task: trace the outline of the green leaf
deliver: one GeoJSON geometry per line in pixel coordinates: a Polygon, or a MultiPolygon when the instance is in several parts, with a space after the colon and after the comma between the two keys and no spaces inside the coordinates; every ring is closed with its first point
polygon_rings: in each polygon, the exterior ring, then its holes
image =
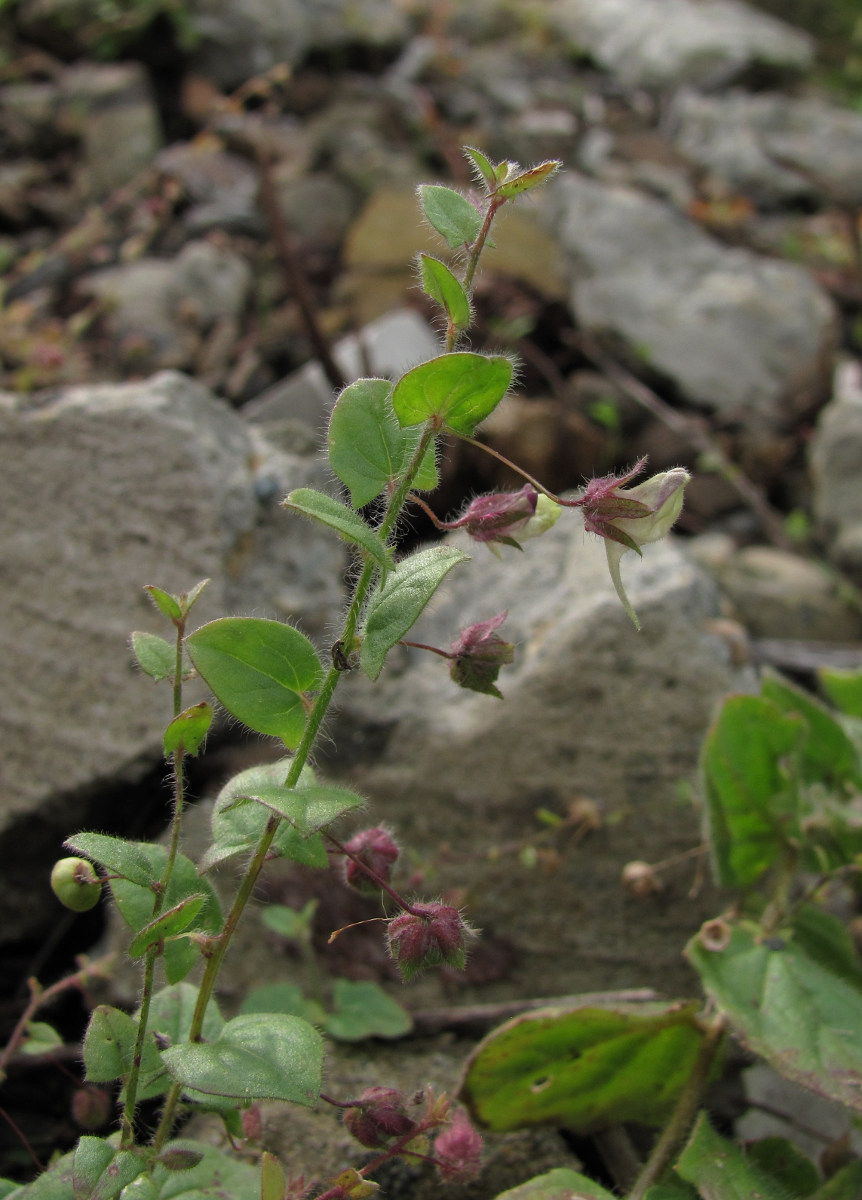
{"type": "Polygon", "coordinates": [[[835,916],[818,905],[812,903],[801,905],[794,913],[792,923],[794,939],[808,954],[827,970],[839,976],[862,991],[862,968],[854,941],[845,925],[835,916]]]}
{"type": "Polygon", "coordinates": [[[557,160],[547,160],[501,183],[496,190],[496,195],[505,199],[510,199],[545,182],[560,169],[561,163],[557,160]]]}
{"type": "Polygon", "coordinates": [[[213,719],[213,708],[206,702],[201,702],[186,709],[175,717],[168,726],[164,738],[164,748],[166,757],[178,753],[196,756],[205,739],[213,719]]]}
{"type": "MultiPolygon", "coordinates": [[[[163,902],[166,909],[172,909],[191,896],[204,895],[205,900],[189,926],[203,933],[215,935],[221,931],[222,917],[219,902],[210,883],[200,878],[194,864],[184,855],[177,853],[170,882],[163,902]]],[[[122,917],[137,934],[153,921],[153,894],[150,888],[141,887],[125,879],[114,879],[109,882],[122,917]]],[[[166,942],[164,950],[164,963],[168,983],[175,983],[184,978],[200,959],[199,949],[187,938],[166,942]]],[[[148,855],[150,863],[150,879],[161,879],[166,869],[168,852],[166,847],[155,843],[138,843],[138,847],[148,855]]]]}
{"type": "Polygon", "coordinates": [[[6,1198],[21,1190],[21,1185],[9,1179],[0,1178],[0,1200],[6,1200],[6,1198]]]}
{"type": "Polygon", "coordinates": [[[529,1125],[552,1123],[579,1133],[590,1133],[627,1121],[659,1126],[668,1119],[697,1057],[703,1037],[692,1006],[654,1004],[629,1007],[538,1010],[509,1021],[484,1039],[469,1058],[462,1092],[472,1112],[482,1124],[497,1132],[529,1125]]]}
{"type": "Polygon", "coordinates": [[[260,1175],[257,1166],[240,1160],[234,1155],[205,1143],[186,1139],[176,1139],[165,1146],[165,1152],[190,1152],[202,1155],[199,1164],[189,1170],[178,1173],[158,1162],[153,1166],[152,1179],[155,1190],[153,1195],[125,1195],[121,1200],[260,1200],[260,1175]]]}
{"type": "MultiPolygon", "coordinates": [[[[328,454],[331,467],[338,478],[349,488],[353,505],[358,509],[371,502],[392,482],[402,474],[413,455],[422,431],[401,429],[390,403],[394,384],[385,379],[359,379],[342,391],[333,409],[328,432],[328,454]]],[[[418,490],[432,490],[437,485],[437,471],[433,444],[425,454],[414,484],[418,490]]]]}
{"type": "Polygon", "coordinates": [[[153,585],[146,585],[144,589],[157,609],[171,621],[181,621],[183,616],[180,598],[153,585]]]}
{"type": "Polygon", "coordinates": [[[677,1163],[677,1171],[682,1178],[696,1185],[704,1200],[751,1200],[756,1197],[760,1200],[790,1200],[790,1193],[754,1163],[748,1160],[741,1149],[714,1132],[705,1115],[701,1114],[689,1141],[677,1163]]]}
{"type": "MultiPolygon", "coordinates": [[[[184,982],[159,990],[152,998],[149,1015],[147,1039],[145,1043],[138,1088],[138,1099],[142,1101],[168,1092],[173,1085],[173,1080],[168,1073],[157,1048],[156,1035],[162,1045],[179,1044],[188,1041],[199,988],[184,982]]],[[[209,1041],[217,1036],[224,1024],[224,1020],[215,1002],[211,1000],[205,1013],[202,1031],[203,1040],[209,1041]]],[[[134,1021],[139,1020],[140,1012],[134,1015],[134,1021]]]]}
{"type": "Polygon", "coordinates": [[[807,735],[805,724],[798,716],[786,716],[774,702],[755,696],[733,696],[725,702],[704,743],[701,761],[706,802],[705,808],[716,879],[720,885],[743,888],[752,884],[771,866],[798,833],[797,791],[782,759],[796,750],[807,735]]]}
{"type": "Polygon", "coordinates": [[[256,732],[279,737],[292,749],[298,745],[305,728],[304,696],[318,687],[322,679],[321,665],[312,643],[292,626],[261,618],[222,618],[202,626],[186,639],[186,647],[195,666],[217,698],[230,713],[256,732]]]}
{"type": "Polygon", "coordinates": [[[755,1141],[747,1146],[748,1161],[760,1168],[765,1174],[783,1187],[791,1200],[805,1200],[815,1192],[820,1182],[820,1175],[816,1167],[795,1144],[784,1138],[775,1136],[755,1141]]]}
{"type": "Polygon", "coordinates": [[[174,1078],[186,1087],[211,1095],[235,1097],[242,1100],[279,1099],[310,1106],[319,1098],[323,1053],[323,1043],[319,1033],[301,1018],[282,1014],[243,1014],[227,1022],[214,1042],[173,1046],[164,1051],[162,1056],[174,1078]]]}
{"type": "MultiPolygon", "coordinates": [[[[217,797],[211,820],[212,844],[201,859],[200,872],[206,872],[219,863],[252,850],[257,844],[271,814],[264,807],[244,798],[254,794],[259,788],[282,785],[290,766],[289,759],[273,763],[256,766],[241,772],[228,781],[217,797]]],[[[318,836],[305,837],[292,825],[284,821],[276,831],[270,853],[308,866],[327,867],[329,860],[321,840],[318,836]]],[[[300,777],[300,785],[313,784],[315,775],[307,766],[300,777]]]]}
{"type": "Polygon", "coordinates": [[[261,920],[266,928],[282,937],[307,943],[311,939],[313,920],[319,903],[317,899],[310,899],[300,910],[284,905],[268,905],[261,911],[261,920]]]}
{"type": "Polygon", "coordinates": [[[286,1193],[287,1183],[283,1169],[277,1157],[265,1150],[261,1157],[261,1200],[283,1200],[286,1193]]]}
{"type": "Polygon", "coordinates": [[[176,649],[166,639],[145,631],[134,631],[131,636],[132,650],[139,665],[143,671],[157,681],[171,677],[176,667],[176,649]]]}
{"type": "Polygon", "coordinates": [[[788,929],[766,939],[757,925],[746,923],[732,926],[724,949],[707,949],[701,933],[688,944],[685,953],[699,974],[705,990],[718,1008],[725,1011],[737,1035],[752,1051],[762,1056],[781,1074],[820,1094],[841,1102],[856,1111],[862,1111],[862,1045],[857,1034],[862,1025],[862,990],[820,964],[788,929]]]}
{"type": "Polygon", "coordinates": [[[115,1200],[125,1186],[146,1171],[145,1161],[137,1154],[127,1151],[119,1151],[102,1138],[91,1136],[83,1136],[74,1151],[73,1170],[73,1184],[76,1200],[115,1200]]]}
{"type": "Polygon", "coordinates": [[[187,617],[192,608],[199,598],[203,591],[210,582],[210,578],[204,578],[197,583],[188,592],[184,592],[180,595],[179,599],[183,615],[187,617]]]}
{"type": "Polygon", "coordinates": [[[451,249],[455,249],[472,244],[480,233],[483,222],[483,214],[479,211],[460,193],[450,188],[438,185],[423,185],[418,188],[418,196],[423,213],[431,225],[446,241],[451,249]]]}
{"type": "Polygon", "coordinates": [[[459,433],[471,435],[477,425],[493,412],[505,395],[511,383],[513,371],[512,363],[504,356],[486,356],[468,352],[455,352],[436,357],[413,368],[400,378],[393,392],[392,401],[395,413],[402,427],[422,424],[433,418],[459,433]]]}
{"type": "Polygon", "coordinates": [[[112,1081],[126,1076],[131,1067],[137,1030],[136,1022],[126,1013],[112,1006],[100,1005],[93,1010],[85,1035],[83,1045],[83,1055],[86,1081],[97,1083],[112,1081]]]}
{"type": "Polygon", "coordinates": [[[531,1179],[498,1195],[496,1200],[618,1200],[613,1194],[581,1174],[568,1168],[556,1168],[544,1174],[531,1179]]]}
{"type": "Polygon", "coordinates": [[[241,1014],[258,1013],[281,1013],[297,1016],[315,1026],[322,1027],[326,1024],[326,1014],[321,1005],[313,1000],[307,999],[297,985],[285,984],[270,984],[252,990],[245,998],[240,1009],[241,1014]]]}
{"type": "Polygon", "coordinates": [[[403,1037],[411,1030],[413,1022],[409,1013],[377,984],[371,981],[353,981],[345,979],[336,979],[334,986],[334,1013],[327,1018],[326,1030],[333,1038],[343,1041],[357,1041],[372,1037],[393,1039],[403,1037]]]}
{"type": "Polygon", "coordinates": [[[52,1026],[44,1022],[36,1021],[28,1021],[26,1029],[26,1038],[21,1047],[21,1053],[35,1057],[52,1051],[63,1045],[62,1037],[52,1026]]]}
{"type": "Polygon", "coordinates": [[[424,292],[440,304],[455,330],[469,327],[471,320],[470,302],[461,283],[443,262],[422,252],[420,259],[422,284],[424,292]]]}
{"type": "Polygon", "coordinates": [[[810,1200],[858,1200],[862,1192],[862,1160],[856,1160],[841,1169],[812,1196],[810,1200]]]}
{"type": "Polygon", "coordinates": [[[858,790],[862,785],[862,764],[853,742],[829,710],[815,698],[773,672],[765,672],[762,681],[762,694],[781,708],[786,713],[800,716],[806,723],[808,733],[800,748],[799,768],[803,778],[810,782],[824,781],[837,789],[858,790]]]}
{"type": "Polygon", "coordinates": [[[847,715],[862,720],[862,670],[844,670],[824,668],[818,674],[821,685],[834,706],[847,715]]]}
{"type": "Polygon", "coordinates": [[[464,155],[473,165],[478,179],[484,182],[490,191],[497,185],[497,178],[494,165],[488,157],[481,151],[474,147],[464,146],[462,150],[464,155]]]}
{"type": "Polygon", "coordinates": [[[150,946],[162,940],[179,934],[193,922],[205,901],[205,894],[199,893],[186,898],[172,908],[162,913],[155,919],[141,929],[130,945],[128,953],[132,959],[143,957],[150,946]]]}
{"type": "Polygon", "coordinates": [[[360,657],[361,666],[366,675],[373,680],[379,676],[387,653],[412,627],[449,571],[461,562],[469,561],[469,556],[452,547],[435,546],[411,555],[398,564],[381,582],[371,597],[366,610],[360,657]]]}
{"type": "Polygon", "coordinates": [[[390,569],[393,563],[391,550],[377,533],[361,516],[335,498],[310,488],[303,488],[292,491],[282,504],[335,530],[348,542],[359,546],[385,571],[390,569]]]}
{"type": "Polygon", "coordinates": [[[277,785],[259,786],[247,794],[249,798],[278,814],[293,825],[303,837],[316,832],[329,825],[344,813],[363,808],[366,803],[365,798],[346,788],[316,784],[291,788],[277,785]]]}
{"type": "Polygon", "coordinates": [[[146,852],[147,844],[127,841],[123,839],[95,833],[84,832],[74,835],[65,840],[64,845],[105,868],[109,873],[121,876],[142,887],[147,887],[159,877],[152,875],[152,865],[150,857],[146,852]]]}

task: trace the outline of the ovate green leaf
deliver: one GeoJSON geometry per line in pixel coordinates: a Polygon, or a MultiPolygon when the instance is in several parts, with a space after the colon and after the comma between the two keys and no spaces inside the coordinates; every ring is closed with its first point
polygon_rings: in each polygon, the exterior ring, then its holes
{"type": "Polygon", "coordinates": [[[557,160],[550,160],[541,163],[508,179],[497,187],[497,195],[506,199],[510,199],[545,182],[560,169],[561,163],[557,160]]]}
{"type": "Polygon", "coordinates": [[[455,329],[463,329],[468,327],[471,320],[470,303],[462,285],[445,264],[423,252],[420,257],[422,285],[424,292],[440,304],[455,329]]]}
{"type": "Polygon", "coordinates": [[[157,635],[143,631],[134,631],[131,636],[132,650],[139,665],[143,671],[157,681],[173,676],[176,665],[176,650],[167,640],[157,635]]]}
{"type": "Polygon", "coordinates": [[[360,515],[335,498],[310,488],[301,488],[291,492],[283,503],[287,507],[336,530],[346,541],[363,549],[384,571],[392,567],[392,551],[360,515]]]}
{"type": "Polygon", "coordinates": [[[353,981],[345,979],[336,979],[334,987],[334,1012],[327,1018],[326,1029],[330,1036],[340,1041],[358,1041],[369,1037],[396,1038],[405,1036],[412,1027],[412,1017],[400,1004],[373,981],[353,981]]]}
{"type": "Polygon", "coordinates": [[[415,367],[402,376],[394,390],[392,400],[395,413],[402,426],[413,426],[434,418],[459,433],[471,435],[477,425],[493,412],[505,395],[511,383],[513,368],[509,359],[501,356],[485,356],[469,352],[457,352],[439,356],[415,367]]]}
{"type": "Polygon", "coordinates": [[[151,859],[148,853],[148,844],[132,842],[107,835],[86,832],[69,837],[63,845],[101,865],[111,874],[121,876],[138,885],[144,887],[157,880],[157,876],[153,876],[151,859]]]}
{"type": "Polygon", "coordinates": [[[52,1026],[44,1022],[36,1021],[29,1021],[26,1028],[26,1038],[21,1047],[21,1053],[35,1057],[52,1051],[63,1045],[61,1036],[52,1026]]]}
{"type": "Polygon", "coordinates": [[[481,151],[474,147],[464,146],[463,151],[464,155],[473,164],[478,179],[484,182],[489,190],[493,189],[497,182],[494,165],[488,157],[481,151]]]}
{"type": "MultiPolygon", "coordinates": [[[[330,464],[337,477],[349,488],[353,505],[358,509],[375,499],[388,484],[399,477],[412,458],[421,435],[421,430],[401,428],[392,409],[392,382],[382,379],[362,379],[354,382],[342,391],[333,409],[328,432],[328,452],[330,464]]],[[[433,489],[437,482],[437,474],[433,444],[425,453],[414,486],[419,490],[433,489]]]]}
{"type": "Polygon", "coordinates": [[[719,1136],[711,1127],[705,1114],[701,1114],[689,1141],[677,1163],[677,1171],[683,1179],[695,1184],[703,1200],[764,1200],[792,1200],[786,1190],[756,1164],[748,1160],[742,1150],[733,1143],[719,1136]]]}
{"type": "Polygon", "coordinates": [[[527,1181],[498,1195],[496,1200],[618,1200],[614,1195],[582,1174],[568,1168],[557,1168],[527,1181]]]}
{"type": "Polygon", "coordinates": [[[115,1200],[125,1186],[145,1171],[145,1163],[140,1156],[129,1151],[119,1151],[104,1139],[93,1136],[84,1136],[80,1140],[74,1153],[73,1170],[73,1186],[76,1200],[115,1200]]]}
{"type": "Polygon", "coordinates": [[[281,1014],[266,1013],[241,1015],[226,1023],[214,1042],[179,1045],[165,1050],[162,1056],[174,1078],[188,1088],[211,1095],[233,1097],[244,1100],[277,1099],[308,1105],[316,1101],[320,1093],[323,1050],[321,1035],[302,1018],[281,1014]]]}
{"type": "Polygon", "coordinates": [[[301,741],[306,721],[303,697],[320,685],[322,668],[314,647],[300,632],[288,625],[260,618],[222,618],[202,626],[186,639],[186,646],[194,665],[227,710],[254,731],[282,738],[291,749],[301,741]]]}
{"type": "Polygon", "coordinates": [[[800,716],[806,722],[807,734],[800,747],[799,768],[803,778],[810,782],[824,782],[839,790],[860,789],[862,785],[862,767],[859,754],[852,741],[831,712],[817,699],[773,672],[765,672],[762,681],[762,695],[775,703],[786,713],[800,716]]]}
{"type": "Polygon", "coordinates": [[[131,1068],[137,1029],[136,1024],[128,1014],[112,1006],[100,1005],[93,1010],[85,1035],[83,1045],[83,1055],[86,1079],[93,1083],[107,1082],[124,1077],[131,1068]]]}
{"type": "Polygon", "coordinates": [[[438,185],[423,185],[417,190],[422,210],[426,218],[433,227],[446,241],[453,250],[473,243],[478,236],[483,224],[483,215],[464,196],[450,188],[438,185]]]}
{"type": "Polygon", "coordinates": [[[829,668],[819,671],[819,678],[822,686],[830,700],[841,712],[855,718],[862,719],[862,670],[842,670],[829,668]]]}
{"type": "Polygon", "coordinates": [[[288,788],[279,785],[259,786],[249,794],[250,798],[281,816],[295,827],[302,836],[307,836],[327,826],[346,812],[364,807],[366,802],[362,796],[346,788],[315,784],[306,787],[288,788]]]}
{"type": "Polygon", "coordinates": [[[213,719],[213,710],[211,705],[206,702],[199,702],[180,713],[171,721],[165,733],[164,746],[166,757],[172,754],[181,753],[196,756],[204,742],[213,719]]]}
{"type": "Polygon", "coordinates": [[[146,585],[144,588],[152,602],[159,611],[171,621],[178,621],[182,619],[183,613],[179,598],[154,585],[146,585]]]}
{"type": "Polygon", "coordinates": [[[187,897],[172,908],[160,914],[159,917],[145,925],[134,938],[129,948],[129,955],[133,958],[143,957],[150,946],[165,938],[175,936],[190,926],[198,914],[206,899],[203,893],[198,893],[187,897]]]}
{"type": "Polygon", "coordinates": [[[387,653],[411,628],[445,577],[458,563],[469,560],[469,556],[452,547],[436,546],[411,555],[398,564],[379,585],[371,597],[366,610],[360,657],[361,666],[366,675],[373,680],[379,676],[387,653]]]}

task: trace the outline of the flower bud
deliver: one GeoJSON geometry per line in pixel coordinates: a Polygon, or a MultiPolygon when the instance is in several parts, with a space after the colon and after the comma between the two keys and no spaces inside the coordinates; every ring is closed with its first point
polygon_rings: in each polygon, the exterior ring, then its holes
{"type": "Polygon", "coordinates": [[[343,1117],[343,1123],[353,1137],[367,1148],[378,1148],[395,1138],[401,1138],[416,1128],[416,1122],[406,1113],[407,1102],[403,1094],[395,1089],[380,1087],[370,1087],[361,1093],[358,1104],[345,1110],[343,1117]]]}
{"type": "Polygon", "coordinates": [[[450,675],[454,682],[463,688],[502,698],[502,694],[495,685],[501,667],[512,663],[514,656],[514,644],[506,642],[495,633],[507,616],[505,611],[485,621],[477,623],[463,630],[458,639],[450,645],[451,660],[450,675]]]}
{"type": "Polygon", "coordinates": [[[482,1140],[480,1134],[472,1127],[465,1113],[459,1109],[455,1113],[450,1125],[437,1136],[434,1145],[434,1154],[439,1174],[444,1181],[463,1183],[475,1178],[481,1168],[482,1140]]]}
{"type": "Polygon", "coordinates": [[[386,884],[390,883],[392,866],[399,856],[399,849],[389,832],[384,827],[376,827],[358,833],[345,843],[345,848],[353,857],[345,857],[345,878],[349,885],[364,893],[378,894],[380,888],[363,869],[363,865],[386,884]]]}
{"type": "Polygon", "coordinates": [[[537,511],[538,492],[528,483],[519,491],[486,494],[475,498],[467,507],[461,517],[454,521],[442,523],[442,527],[449,530],[464,528],[471,538],[492,548],[494,543],[500,543],[519,546],[513,535],[525,529],[537,511]]]}
{"type": "Polygon", "coordinates": [[[85,1084],[73,1093],[71,1101],[71,1111],[73,1119],[79,1128],[89,1131],[95,1131],[104,1127],[112,1119],[114,1104],[112,1096],[104,1089],[85,1084]]]}
{"type": "Polygon", "coordinates": [[[387,935],[389,950],[405,982],[416,976],[426,967],[444,964],[463,969],[466,961],[466,942],[475,933],[462,917],[458,909],[439,902],[413,904],[410,912],[403,912],[389,921],[387,935]]]}
{"type": "Polygon", "coordinates": [[[73,911],[82,912],[92,909],[98,902],[101,895],[101,883],[91,863],[85,859],[74,857],[65,857],[56,862],[51,873],[51,887],[57,897],[64,906],[73,911]]]}
{"type": "Polygon", "coordinates": [[[619,561],[628,549],[641,555],[641,546],[659,540],[669,532],[682,510],[684,489],[691,477],[683,468],[675,468],[658,474],[631,488],[622,487],[645,467],[646,459],[642,458],[629,473],[619,476],[612,475],[592,480],[577,505],[583,509],[585,530],[604,538],[610,572],[618,597],[638,630],[641,626],[622,586],[619,561]]]}

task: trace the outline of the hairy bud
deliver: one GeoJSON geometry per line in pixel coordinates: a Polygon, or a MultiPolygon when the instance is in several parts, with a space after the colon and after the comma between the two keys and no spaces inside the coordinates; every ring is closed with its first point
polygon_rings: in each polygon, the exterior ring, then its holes
{"type": "Polygon", "coordinates": [[[405,982],[410,980],[427,967],[446,964],[463,970],[466,960],[466,946],[468,939],[475,935],[457,908],[438,902],[413,904],[410,912],[403,912],[389,921],[387,935],[389,950],[405,982]]]}
{"type": "Polygon", "coordinates": [[[380,888],[362,867],[367,867],[378,879],[387,884],[391,882],[391,869],[399,855],[399,849],[389,832],[384,827],[375,827],[358,833],[345,843],[345,848],[352,857],[345,857],[345,876],[347,884],[363,892],[377,894],[380,888]]]}
{"type": "Polygon", "coordinates": [[[439,1174],[444,1181],[462,1183],[470,1181],[479,1173],[483,1145],[481,1136],[471,1125],[465,1113],[460,1109],[455,1112],[451,1124],[438,1135],[434,1144],[434,1154],[439,1174]]]}
{"type": "Polygon", "coordinates": [[[367,1148],[378,1148],[387,1144],[390,1140],[404,1136],[416,1128],[416,1122],[406,1113],[407,1101],[403,1094],[395,1089],[380,1087],[371,1087],[362,1092],[356,1105],[345,1110],[343,1117],[343,1123],[353,1137],[367,1148]]]}
{"type": "Polygon", "coordinates": [[[514,645],[497,636],[496,631],[506,618],[506,611],[493,617],[465,628],[449,648],[452,656],[450,671],[452,680],[462,688],[502,698],[502,694],[495,684],[501,667],[512,663],[514,658],[514,645]]]}

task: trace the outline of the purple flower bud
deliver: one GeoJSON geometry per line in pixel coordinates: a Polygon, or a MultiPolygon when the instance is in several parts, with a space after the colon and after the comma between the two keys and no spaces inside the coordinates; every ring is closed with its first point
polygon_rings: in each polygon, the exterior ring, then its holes
{"type": "Polygon", "coordinates": [[[403,912],[389,921],[387,935],[389,950],[405,982],[419,974],[425,967],[447,964],[463,970],[466,960],[466,942],[475,933],[462,917],[458,909],[439,902],[413,904],[410,912],[403,912]]]}
{"type": "Polygon", "coordinates": [[[502,694],[495,685],[501,666],[512,663],[514,656],[514,645],[498,637],[495,632],[501,625],[507,615],[505,611],[485,621],[477,623],[463,630],[458,639],[449,646],[452,657],[450,672],[453,681],[461,687],[502,698],[502,694]]]}
{"type": "Polygon", "coordinates": [[[380,1087],[370,1087],[361,1093],[358,1104],[345,1110],[343,1117],[343,1123],[353,1137],[367,1148],[379,1148],[392,1139],[403,1137],[416,1128],[416,1122],[406,1113],[407,1101],[403,1094],[395,1089],[380,1087]]]}
{"type": "Polygon", "coordinates": [[[495,493],[479,496],[470,503],[460,518],[452,522],[443,523],[442,527],[451,530],[464,528],[474,540],[485,544],[500,543],[518,546],[513,535],[526,527],[536,511],[538,492],[528,483],[518,492],[495,493]]]}
{"type": "Polygon", "coordinates": [[[450,1125],[437,1136],[434,1145],[434,1154],[439,1174],[444,1181],[463,1183],[475,1178],[480,1169],[483,1144],[481,1136],[471,1125],[465,1113],[459,1109],[455,1113],[450,1125]]]}
{"type": "Polygon", "coordinates": [[[345,877],[348,884],[360,891],[375,894],[379,893],[379,887],[363,869],[362,864],[387,885],[391,879],[391,868],[399,855],[399,849],[388,831],[382,827],[377,827],[357,833],[345,844],[345,848],[354,858],[345,858],[345,877]]]}

